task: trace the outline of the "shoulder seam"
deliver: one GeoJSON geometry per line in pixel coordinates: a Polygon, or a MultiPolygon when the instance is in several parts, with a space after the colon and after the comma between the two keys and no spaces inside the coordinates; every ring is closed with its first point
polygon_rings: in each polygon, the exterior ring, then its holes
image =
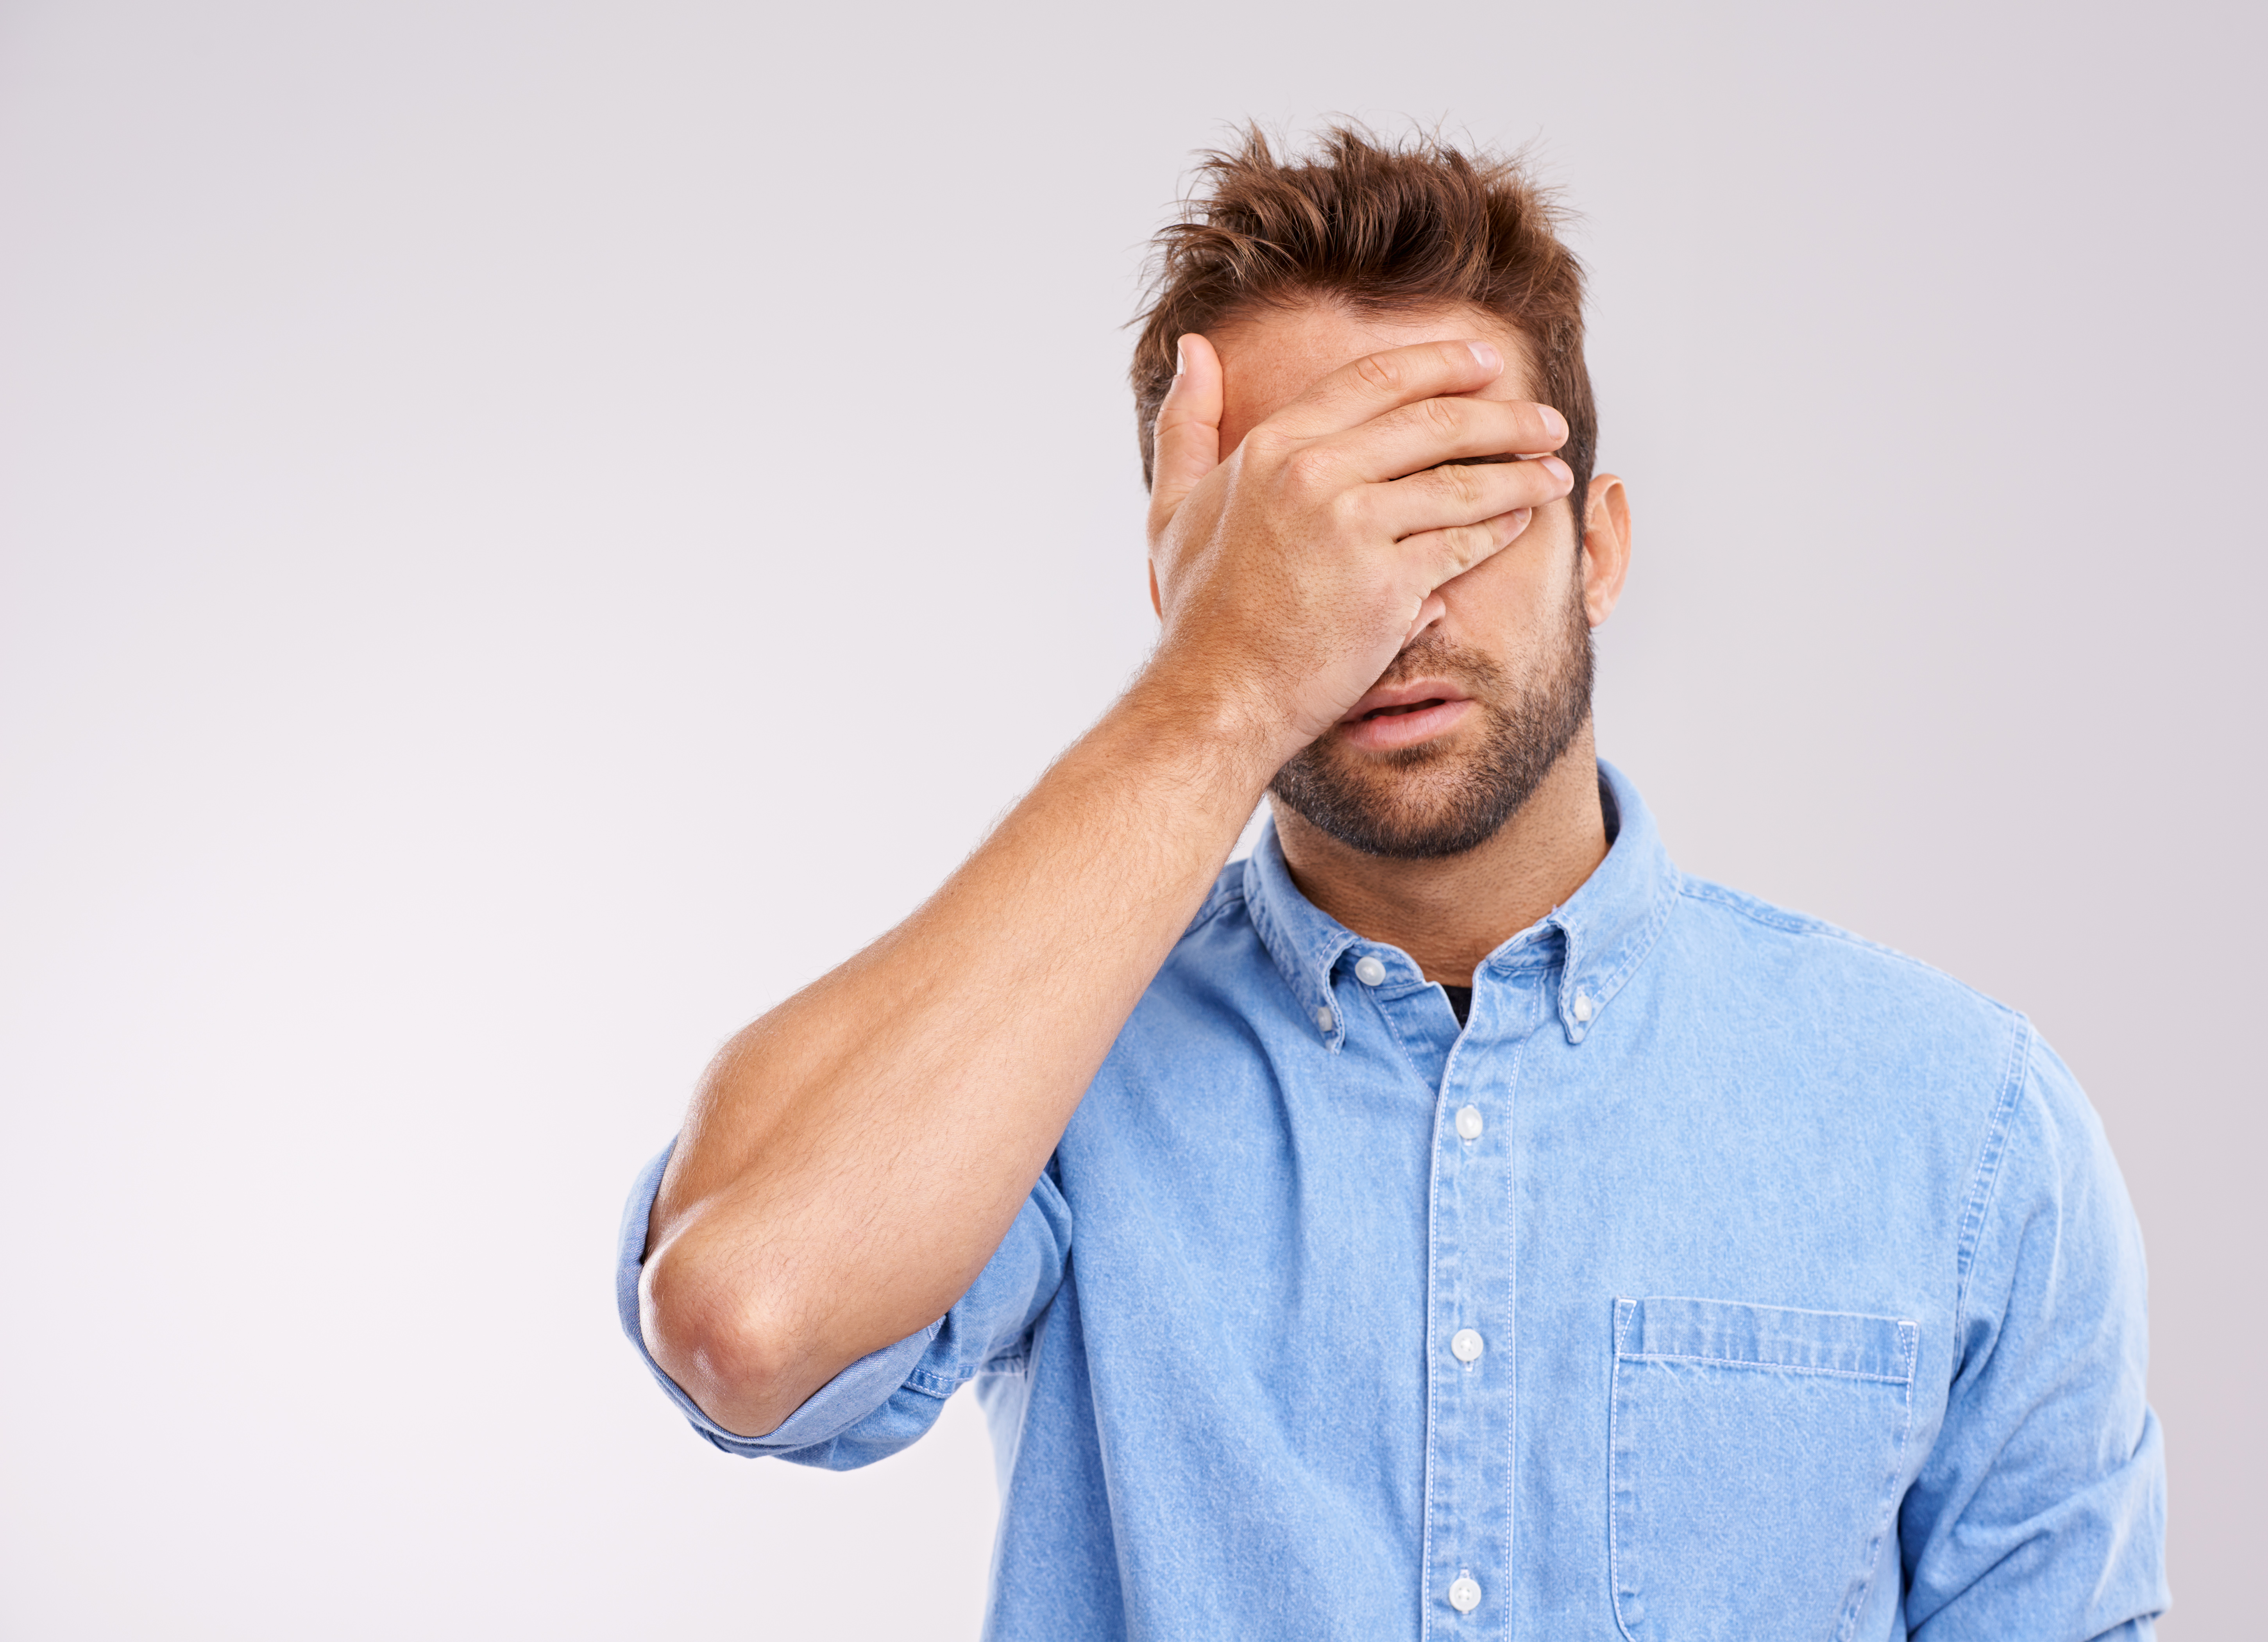
{"type": "Polygon", "coordinates": [[[2022,1013],[1925,960],[1856,933],[1824,919],[1778,908],[1714,883],[1682,875],[1680,894],[1704,901],[1756,924],[1789,935],[1824,938],[1888,960],[1949,984],[2010,1020],[2023,1021],[2022,1013]]]}
{"type": "Polygon", "coordinates": [[[1986,1221],[1995,1201],[2007,1149],[2009,1131],[2020,1097],[2028,1082],[2036,1034],[2029,1020],[2018,1015],[2001,1087],[1988,1123],[1961,1221],[1955,1265],[1957,1285],[1953,1313],[1952,1351],[1959,1354],[1976,1256],[1986,1221]]]}
{"type": "Polygon", "coordinates": [[[1778,908],[1712,882],[1680,873],[1679,895],[1709,902],[1756,922],[1792,933],[1822,932],[1834,927],[1815,918],[1778,908]]]}

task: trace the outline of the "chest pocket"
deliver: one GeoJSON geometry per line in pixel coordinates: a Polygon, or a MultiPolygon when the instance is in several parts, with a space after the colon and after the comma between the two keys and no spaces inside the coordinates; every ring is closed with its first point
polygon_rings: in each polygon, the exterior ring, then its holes
{"type": "Polygon", "coordinates": [[[1897,1319],[1677,1297],[1616,1301],[1609,1476],[1613,1605],[1623,1636],[1635,1642],[1837,1642],[1854,1627],[1889,1535],[1911,1417],[1918,1325],[1897,1319]]]}

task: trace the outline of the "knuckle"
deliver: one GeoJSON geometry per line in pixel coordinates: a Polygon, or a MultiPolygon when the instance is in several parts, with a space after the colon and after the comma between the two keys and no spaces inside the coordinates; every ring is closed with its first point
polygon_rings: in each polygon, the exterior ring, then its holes
{"type": "Polygon", "coordinates": [[[1476,526],[1463,526],[1446,528],[1435,533],[1440,560],[1446,577],[1456,575],[1471,567],[1486,550],[1482,532],[1476,526]]]}
{"type": "Polygon", "coordinates": [[[1448,438],[1462,435],[1468,425],[1469,408],[1471,401],[1444,397],[1436,397],[1421,402],[1418,411],[1433,432],[1448,438]]]}
{"type": "Polygon", "coordinates": [[[1432,470],[1434,481],[1449,500],[1462,510],[1479,504],[1484,496],[1484,482],[1481,468],[1452,463],[1432,470]]]}
{"type": "Polygon", "coordinates": [[[1289,453],[1283,460],[1282,470],[1285,480],[1294,490],[1305,494],[1322,493],[1334,489],[1337,473],[1337,461],[1328,451],[1320,446],[1312,445],[1289,453]]]}
{"type": "Polygon", "coordinates": [[[1397,389],[1403,379],[1403,373],[1399,364],[1387,356],[1374,354],[1360,359],[1355,365],[1356,375],[1366,386],[1383,391],[1397,389]]]}
{"type": "Polygon", "coordinates": [[[1343,535],[1366,534],[1371,515],[1371,509],[1366,497],[1357,490],[1343,490],[1330,497],[1322,511],[1336,533],[1343,535]]]}
{"type": "Polygon", "coordinates": [[[1256,459],[1271,459],[1282,453],[1290,443],[1289,438],[1281,428],[1270,422],[1263,422],[1250,430],[1242,438],[1239,450],[1256,459]]]}

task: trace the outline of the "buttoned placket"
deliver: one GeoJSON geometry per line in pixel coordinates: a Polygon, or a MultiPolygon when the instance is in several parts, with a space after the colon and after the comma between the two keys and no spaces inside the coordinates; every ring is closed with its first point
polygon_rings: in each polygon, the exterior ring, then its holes
{"type": "Polygon", "coordinates": [[[1476,975],[1469,1026],[1450,1052],[1436,1099],[1429,1213],[1428,1374],[1423,1635],[1429,1638],[1510,1636],[1515,1310],[1511,1109],[1521,1064],[1543,1012],[1545,972],[1530,967],[1476,975]]]}

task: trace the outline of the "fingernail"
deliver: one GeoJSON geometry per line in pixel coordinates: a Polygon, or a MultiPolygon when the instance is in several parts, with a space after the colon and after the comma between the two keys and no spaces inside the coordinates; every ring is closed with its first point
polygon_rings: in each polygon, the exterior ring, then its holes
{"type": "Polygon", "coordinates": [[[1569,430],[1565,418],[1552,407],[1540,405],[1539,409],[1547,431],[1555,437],[1564,438],[1567,436],[1569,430]]]}
{"type": "Polygon", "coordinates": [[[1563,482],[1572,487],[1572,470],[1565,462],[1555,456],[1547,455],[1539,459],[1540,464],[1563,482]]]}
{"type": "Polygon", "coordinates": [[[1492,372],[1501,371],[1502,366],[1501,357],[1491,345],[1479,342],[1470,342],[1468,345],[1474,357],[1484,368],[1492,372]]]}
{"type": "Polygon", "coordinates": [[[1175,346],[1175,365],[1174,375],[1177,379],[1185,370],[1185,339],[1177,339],[1175,346]]]}

